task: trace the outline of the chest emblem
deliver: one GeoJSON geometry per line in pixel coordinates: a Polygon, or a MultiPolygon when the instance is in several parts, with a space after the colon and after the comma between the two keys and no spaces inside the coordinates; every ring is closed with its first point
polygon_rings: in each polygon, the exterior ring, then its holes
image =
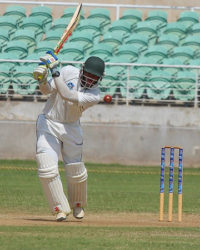
{"type": "Polygon", "coordinates": [[[75,85],[73,84],[75,83],[70,82],[66,83],[69,89],[72,90],[74,87],[75,85]]]}

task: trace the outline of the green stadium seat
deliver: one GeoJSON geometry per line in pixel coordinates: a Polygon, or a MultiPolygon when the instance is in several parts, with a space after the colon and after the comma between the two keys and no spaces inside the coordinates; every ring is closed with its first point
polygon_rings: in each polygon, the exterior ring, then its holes
{"type": "Polygon", "coordinates": [[[110,58],[110,56],[109,56],[103,51],[104,52],[98,51],[93,51],[91,55],[90,52],[87,57],[92,56],[96,56],[100,58],[105,62],[109,62],[110,58]]]}
{"type": "Polygon", "coordinates": [[[80,41],[83,45],[84,43],[85,50],[89,50],[88,49],[92,48],[94,40],[94,35],[91,33],[87,33],[89,32],[82,30],[84,31],[73,32],[69,39],[69,42],[78,42],[80,41]]]}
{"type": "Polygon", "coordinates": [[[8,29],[0,28],[0,52],[4,46],[5,47],[7,43],[9,40],[9,31],[7,30],[8,29]]]}
{"type": "Polygon", "coordinates": [[[138,22],[134,30],[134,33],[140,34],[147,37],[149,42],[147,42],[151,45],[156,43],[155,42],[157,38],[157,28],[155,24],[150,21],[140,21],[142,22],[138,22]]]}
{"type": "Polygon", "coordinates": [[[105,74],[101,82],[100,83],[99,88],[100,86],[100,93],[102,98],[106,95],[108,94],[112,96],[113,96],[116,94],[118,86],[119,88],[120,78],[121,76],[119,70],[115,68],[107,68],[106,66],[105,70],[105,74]]]}
{"type": "Polygon", "coordinates": [[[52,23],[52,25],[49,30],[50,31],[52,30],[57,32],[61,32],[63,33],[69,23],[70,23],[71,19],[72,18],[56,18],[58,19],[54,19],[52,23]]]}
{"type": "Polygon", "coordinates": [[[197,58],[200,53],[200,42],[199,35],[188,35],[184,40],[181,45],[182,46],[187,46],[191,48],[195,51],[195,55],[193,56],[197,56],[197,58]]]}
{"type": "Polygon", "coordinates": [[[35,51],[34,49],[34,53],[42,53],[42,52],[46,53],[48,51],[53,51],[53,50],[56,45],[56,43],[51,41],[43,41],[39,42],[36,46],[35,51]]]}
{"type": "Polygon", "coordinates": [[[10,40],[17,41],[22,41],[26,43],[27,45],[29,55],[31,53],[32,53],[36,45],[36,41],[35,32],[33,30],[23,29],[18,29],[13,35],[12,39],[10,40]]]}
{"type": "Polygon", "coordinates": [[[82,59],[83,57],[84,59],[85,53],[84,55],[85,51],[85,44],[80,42],[68,42],[64,44],[62,49],[61,50],[61,54],[66,56],[67,59],[68,56],[76,58],[78,61],[82,59]]]}
{"type": "Polygon", "coordinates": [[[105,33],[102,39],[99,43],[107,44],[113,47],[114,51],[115,50],[119,47],[118,46],[122,45],[123,41],[123,35],[111,32],[106,32],[108,33],[105,33]]]}
{"type": "Polygon", "coordinates": [[[145,73],[142,73],[146,75],[150,74],[150,73],[152,70],[158,68],[154,66],[150,66],[149,64],[159,64],[160,59],[159,61],[156,57],[146,57],[140,56],[142,57],[139,57],[137,61],[135,63],[143,65],[146,65],[144,66],[133,66],[134,69],[143,69],[141,70],[145,73]]]}
{"type": "Polygon", "coordinates": [[[52,19],[52,9],[50,7],[44,6],[36,6],[34,7],[33,7],[31,12],[30,15],[31,16],[41,16],[41,15],[45,16],[50,19],[52,19]]]}
{"type": "Polygon", "coordinates": [[[36,17],[30,17],[24,18],[21,24],[20,25],[20,29],[26,29],[35,31],[36,40],[38,41],[41,40],[42,36],[43,36],[44,30],[43,19],[40,17],[34,16],[36,17]]]}
{"type": "MultiPolygon", "coordinates": [[[[175,65],[179,66],[184,65],[184,61],[186,61],[179,58],[165,58],[164,60],[163,58],[162,64],[165,65],[173,66],[175,65]]],[[[169,73],[173,76],[177,74],[181,69],[182,71],[182,68],[178,67],[179,68],[173,67],[164,67],[160,68],[164,71],[165,71],[169,73]]]]}
{"type": "Polygon", "coordinates": [[[139,51],[137,47],[136,47],[132,44],[124,44],[120,46],[119,46],[116,53],[115,54],[116,56],[120,56],[125,55],[128,61],[128,58],[130,58],[132,62],[134,62],[138,59],[139,53],[139,51]]]}
{"type": "Polygon", "coordinates": [[[179,45],[179,37],[177,35],[171,34],[163,34],[159,36],[157,44],[165,47],[169,50],[168,51],[179,45]]]}
{"type": "Polygon", "coordinates": [[[124,20],[130,22],[131,24],[132,29],[134,29],[134,28],[138,22],[142,21],[142,15],[143,15],[142,11],[134,9],[126,9],[128,10],[124,10],[120,18],[120,20],[124,20]]]}
{"type": "MultiPolygon", "coordinates": [[[[0,59],[7,60],[16,60],[20,59],[19,56],[19,54],[12,51],[8,52],[1,52],[0,55],[0,59]]],[[[11,69],[20,64],[18,62],[10,61],[0,61],[0,63],[1,67],[2,65],[6,65],[10,67],[11,69]]]]}
{"type": "Polygon", "coordinates": [[[124,55],[118,55],[117,57],[117,55],[110,58],[109,63],[113,63],[122,64],[122,65],[111,65],[109,64],[105,67],[110,68],[112,68],[118,70],[121,75],[126,74],[127,74],[128,65],[127,67],[127,65],[123,65],[125,63],[133,63],[134,61],[134,56],[133,58],[129,57],[128,58],[126,54],[124,55]]]}
{"type": "Polygon", "coordinates": [[[7,7],[5,12],[4,12],[3,16],[7,16],[12,18],[16,18],[17,21],[16,22],[17,26],[19,26],[23,19],[24,18],[26,17],[26,9],[22,6],[18,6],[12,5],[7,7]]]}
{"type": "Polygon", "coordinates": [[[188,33],[191,35],[200,35],[200,23],[197,23],[195,24],[188,29],[188,33]]]}
{"type": "Polygon", "coordinates": [[[70,52],[66,54],[59,54],[58,56],[60,63],[61,61],[62,66],[64,66],[71,65],[76,67],[80,67],[80,65],[76,63],[72,64],[74,63],[70,63],[66,61],[83,61],[83,56],[80,57],[80,55],[77,56],[75,53],[71,53],[70,55],[70,52]]]}
{"type": "Polygon", "coordinates": [[[11,70],[9,65],[5,64],[1,64],[0,71],[0,94],[6,94],[8,91],[9,85],[10,87],[11,79],[11,70]]]}
{"type": "Polygon", "coordinates": [[[112,32],[116,32],[117,34],[122,33],[123,33],[124,37],[125,38],[129,36],[130,36],[130,35],[132,31],[132,26],[129,21],[118,19],[120,20],[116,20],[112,22],[110,27],[109,27],[108,31],[112,32]]]}
{"type": "Polygon", "coordinates": [[[178,72],[178,73],[173,86],[173,94],[175,99],[178,100],[185,101],[189,101],[194,100],[195,96],[196,80],[196,75],[194,72],[182,71],[178,72]]]}
{"type": "Polygon", "coordinates": [[[6,10],[3,15],[6,16],[10,16],[18,18],[16,19],[21,19],[25,17],[26,17],[26,10],[23,6],[15,5],[17,6],[13,5],[11,5],[7,7],[6,10]]]}
{"type": "Polygon", "coordinates": [[[140,52],[141,54],[141,52],[146,50],[147,49],[149,40],[147,36],[140,34],[135,33],[131,35],[130,34],[130,38],[129,36],[125,41],[125,44],[131,44],[138,48],[140,52]]]}
{"type": "Polygon", "coordinates": [[[194,11],[183,11],[185,12],[181,12],[179,17],[177,21],[183,23],[184,25],[187,29],[191,27],[193,25],[197,23],[199,23],[199,13],[194,11]]]}
{"type": "MultiPolygon", "coordinates": [[[[189,60],[188,65],[191,66],[200,66],[200,58],[196,58],[198,59],[193,59],[189,60]]],[[[192,71],[193,72],[197,75],[198,75],[199,78],[200,74],[200,70],[199,69],[191,68],[189,69],[188,70],[188,71],[192,71]]]]}
{"type": "Polygon", "coordinates": [[[44,37],[43,41],[50,41],[56,43],[59,41],[63,33],[63,31],[61,30],[50,30],[45,33],[45,37],[44,37]]]}
{"type": "Polygon", "coordinates": [[[43,21],[43,25],[46,32],[51,26],[52,20],[52,9],[50,7],[44,6],[36,6],[34,7],[33,7],[31,12],[29,16],[30,17],[38,17],[42,19],[43,21]]]}
{"type": "Polygon", "coordinates": [[[186,46],[178,46],[180,47],[176,47],[172,49],[171,53],[171,57],[181,59],[183,60],[186,65],[187,63],[187,61],[194,58],[195,50],[190,47],[186,46]]]}
{"type": "MultiPolygon", "coordinates": [[[[62,16],[60,17],[63,18],[70,18],[71,19],[74,14],[77,7],[68,7],[64,9],[64,12],[62,16]]],[[[84,11],[82,7],[80,14],[80,20],[81,20],[85,19],[84,14],[85,16],[84,11]]]]}
{"type": "Polygon", "coordinates": [[[164,100],[169,98],[170,96],[172,86],[171,85],[172,77],[170,73],[162,70],[152,70],[150,77],[148,78],[147,93],[147,97],[151,99],[158,100],[164,100]]]}
{"type": "Polygon", "coordinates": [[[198,59],[193,59],[189,60],[188,64],[192,66],[192,65],[196,66],[200,66],[200,58],[196,58],[198,59]]]}
{"type": "Polygon", "coordinates": [[[102,33],[106,32],[107,29],[111,22],[110,11],[108,9],[104,8],[94,8],[92,9],[91,9],[87,18],[88,18],[88,19],[99,20],[101,24],[101,29],[102,33]]]}
{"type": "Polygon", "coordinates": [[[28,54],[28,49],[27,44],[23,41],[19,41],[15,40],[17,41],[9,41],[3,51],[4,52],[12,53],[10,52],[12,52],[18,55],[20,59],[21,59],[25,58],[28,54]]]}
{"type": "Polygon", "coordinates": [[[185,26],[180,22],[171,22],[167,24],[163,31],[164,34],[173,34],[178,36],[180,40],[185,38],[187,34],[187,30],[185,26]]]}
{"type": "Polygon", "coordinates": [[[150,21],[155,24],[158,29],[161,29],[167,25],[168,19],[167,21],[168,17],[168,16],[167,12],[160,10],[151,10],[153,11],[149,11],[146,19],[144,20],[146,21],[150,21]]]}
{"type": "Polygon", "coordinates": [[[145,51],[143,56],[148,57],[154,58],[157,59],[158,62],[160,62],[163,60],[161,59],[167,58],[168,54],[168,52],[167,48],[161,45],[153,45],[151,46],[145,51]]]}
{"type": "Polygon", "coordinates": [[[122,87],[121,86],[120,90],[122,97],[126,98],[129,100],[139,99],[143,98],[144,95],[146,90],[146,76],[144,70],[143,72],[143,68],[136,69],[132,68],[134,69],[131,69],[129,75],[129,79],[127,79],[127,75],[124,75],[123,79],[122,79],[125,85],[124,84],[124,88],[122,87]]]}
{"type": "Polygon", "coordinates": [[[113,49],[110,45],[106,44],[98,43],[100,44],[95,44],[92,48],[92,49],[89,54],[90,56],[94,55],[92,56],[98,56],[103,59],[104,58],[105,58],[104,60],[106,59],[107,62],[111,56],[112,58],[113,53],[113,49]]]}
{"type": "Polygon", "coordinates": [[[93,34],[94,38],[94,43],[98,42],[100,37],[102,33],[101,28],[101,22],[99,20],[91,19],[85,19],[81,21],[80,21],[76,29],[76,32],[80,31],[79,32],[83,31],[93,34]]]}
{"type": "Polygon", "coordinates": [[[26,60],[33,60],[38,62],[25,62],[24,65],[34,65],[36,68],[40,61],[40,56],[43,56],[44,54],[44,52],[40,52],[42,53],[33,53],[29,54],[26,58],[23,59],[26,60]]]}
{"type": "Polygon", "coordinates": [[[17,22],[18,18],[10,16],[0,16],[0,28],[3,29],[1,28],[8,30],[9,34],[10,37],[15,31],[16,31],[18,27],[17,26],[18,23],[17,22]]]}
{"type": "Polygon", "coordinates": [[[27,95],[34,94],[38,85],[38,82],[34,79],[32,74],[34,69],[35,69],[35,65],[31,65],[27,66],[20,66],[15,68],[15,72],[13,73],[13,77],[12,84],[14,93],[22,95],[27,95]]]}

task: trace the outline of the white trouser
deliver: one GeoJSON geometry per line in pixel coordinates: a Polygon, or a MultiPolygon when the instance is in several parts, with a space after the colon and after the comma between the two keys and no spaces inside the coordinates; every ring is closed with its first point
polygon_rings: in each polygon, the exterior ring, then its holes
{"type": "Polygon", "coordinates": [[[46,119],[44,115],[39,115],[37,122],[37,147],[36,149],[37,153],[48,153],[57,163],[59,157],[60,151],[62,154],[63,160],[65,164],[77,162],[81,162],[82,156],[82,148],[83,142],[82,131],[79,122],[75,123],[65,124],[46,119]]]}
{"type": "Polygon", "coordinates": [[[70,211],[68,201],[64,193],[62,183],[60,179],[58,168],[58,164],[59,154],[61,151],[65,165],[78,162],[81,162],[82,154],[82,132],[79,123],[71,124],[64,124],[46,119],[44,115],[39,115],[37,123],[37,152],[36,156],[38,164],[38,175],[41,181],[44,192],[48,200],[50,208],[53,212],[58,212],[60,209],[68,214],[70,211]]]}

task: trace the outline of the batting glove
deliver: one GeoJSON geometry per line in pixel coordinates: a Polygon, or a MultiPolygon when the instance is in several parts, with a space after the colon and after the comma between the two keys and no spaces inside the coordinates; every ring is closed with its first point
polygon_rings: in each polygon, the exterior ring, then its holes
{"type": "Polygon", "coordinates": [[[48,72],[48,70],[45,64],[44,63],[40,63],[38,67],[34,70],[33,74],[33,78],[39,82],[41,84],[47,82],[48,72]]]}
{"type": "Polygon", "coordinates": [[[53,77],[59,76],[60,75],[58,70],[57,68],[59,64],[59,62],[57,56],[51,51],[47,51],[45,56],[44,56],[39,59],[45,64],[47,68],[49,68],[51,72],[53,77]]]}

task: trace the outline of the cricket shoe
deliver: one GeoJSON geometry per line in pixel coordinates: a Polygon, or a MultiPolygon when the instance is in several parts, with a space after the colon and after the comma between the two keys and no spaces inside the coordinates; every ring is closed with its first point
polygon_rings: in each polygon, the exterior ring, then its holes
{"type": "Polygon", "coordinates": [[[63,221],[67,219],[67,217],[66,213],[61,211],[62,212],[58,212],[56,215],[56,221],[61,222],[59,221],[63,221]]]}
{"type": "Polygon", "coordinates": [[[67,215],[69,215],[65,213],[67,212],[62,211],[62,209],[60,205],[59,205],[55,207],[54,206],[54,210],[56,215],[56,221],[61,222],[59,221],[63,221],[67,219],[67,215]]]}
{"type": "Polygon", "coordinates": [[[82,208],[83,207],[77,206],[73,208],[73,216],[77,219],[82,219],[84,216],[84,209],[82,208]]]}

